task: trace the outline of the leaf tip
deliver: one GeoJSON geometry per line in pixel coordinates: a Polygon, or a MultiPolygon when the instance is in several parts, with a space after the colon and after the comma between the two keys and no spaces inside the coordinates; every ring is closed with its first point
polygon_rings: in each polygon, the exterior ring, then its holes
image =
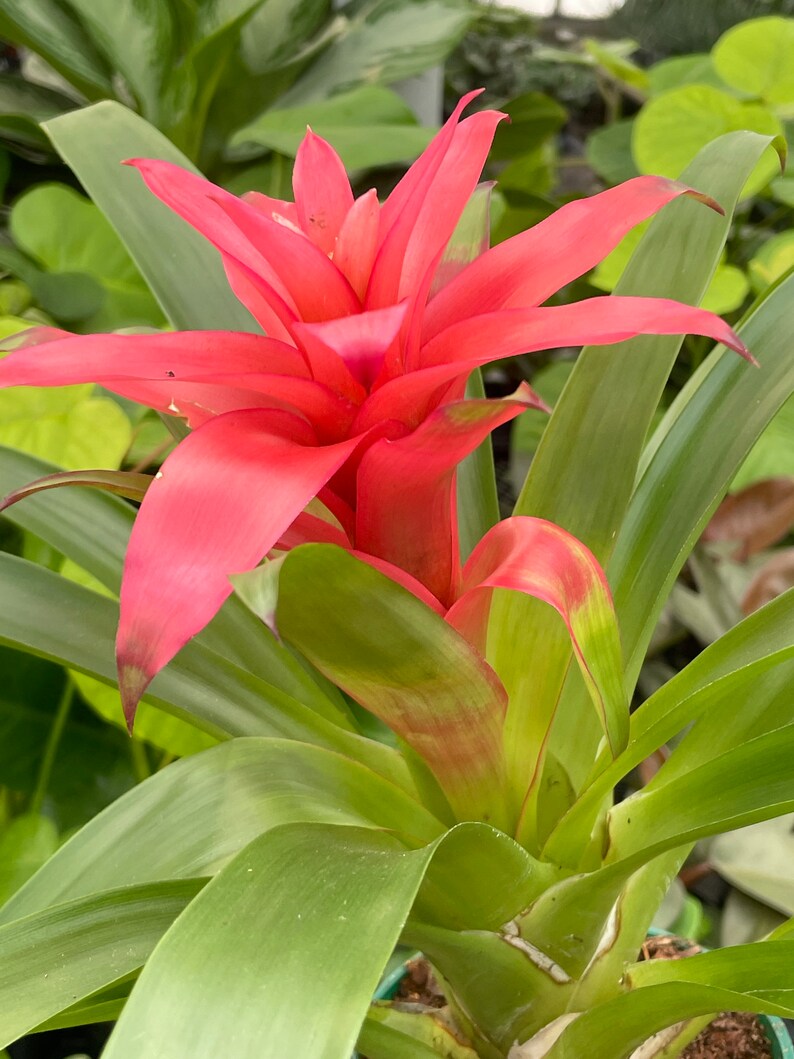
{"type": "Polygon", "coordinates": [[[135,718],[139,702],[152,679],[152,675],[147,673],[140,665],[118,662],[118,680],[124,716],[129,734],[132,736],[135,718]]]}

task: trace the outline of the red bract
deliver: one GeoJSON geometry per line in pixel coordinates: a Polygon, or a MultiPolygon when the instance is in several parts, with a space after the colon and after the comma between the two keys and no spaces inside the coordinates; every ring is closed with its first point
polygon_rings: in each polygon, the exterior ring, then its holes
{"type": "MultiPolygon", "coordinates": [[[[466,262],[459,245],[442,262],[462,213],[472,196],[501,114],[488,110],[459,121],[469,95],[382,205],[372,190],[355,201],[341,162],[331,146],[309,131],[295,159],[293,204],[253,193],[242,199],[168,162],[133,160],[150,190],[219,249],[231,287],[270,336],[225,332],[74,336],[45,329],[28,332],[0,368],[0,385],[61,385],[91,381],[185,421],[194,429],[164,464],[144,498],[131,538],[124,572],[118,645],[120,682],[128,720],[151,677],[215,614],[232,589],[227,575],[251,568],[278,544],[287,548],[306,540],[333,540],[368,557],[443,611],[458,600],[463,585],[456,538],[455,468],[494,428],[540,402],[527,387],[504,401],[464,401],[465,382],[474,368],[509,355],[572,344],[616,342],[639,333],[699,333],[747,353],[731,329],[711,313],[668,301],[610,296],[566,307],[539,307],[555,290],[584,273],[611,251],[629,229],[680,195],[701,196],[673,180],[642,176],[590,199],[569,204],[536,227],[466,262]],[[324,506],[309,515],[304,508],[317,496],[324,506]]],[[[469,259],[483,248],[473,239],[469,259]]],[[[478,580],[491,581],[479,563],[478,580]]]]}

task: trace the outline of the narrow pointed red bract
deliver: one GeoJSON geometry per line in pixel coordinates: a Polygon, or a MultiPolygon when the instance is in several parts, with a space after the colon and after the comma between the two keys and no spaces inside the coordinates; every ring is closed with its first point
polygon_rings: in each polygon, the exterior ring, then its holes
{"type": "Polygon", "coordinates": [[[423,368],[474,359],[483,348],[488,350],[488,359],[495,360],[544,349],[589,344],[608,344],[625,340],[641,334],[700,334],[723,343],[748,359],[752,359],[744,344],[722,319],[711,312],[666,299],[612,296],[596,297],[569,305],[505,310],[472,317],[443,331],[423,347],[421,354],[423,368]]]}
{"type": "Polygon", "coordinates": [[[495,427],[515,417],[527,408],[528,400],[520,388],[513,397],[500,401],[474,400],[445,404],[428,417],[413,433],[397,441],[380,440],[368,448],[361,460],[357,476],[356,543],[359,549],[398,565],[420,581],[446,606],[456,597],[458,586],[458,548],[453,486],[456,465],[483,441],[495,427]]]}
{"type": "Polygon", "coordinates": [[[333,255],[334,264],[346,277],[359,299],[363,302],[377,250],[380,225],[380,206],[375,189],[371,189],[353,203],[340,229],[333,255]]]}
{"type": "Polygon", "coordinates": [[[549,604],[560,614],[568,629],[576,658],[595,704],[614,754],[622,749],[628,737],[628,707],[622,681],[623,670],[617,621],[606,577],[596,559],[585,545],[559,526],[538,518],[516,516],[498,523],[478,543],[463,570],[461,594],[446,615],[447,621],[483,651],[492,589],[499,588],[520,591],[549,604]]]}
{"type": "Polygon", "coordinates": [[[293,186],[297,214],[302,231],[327,255],[333,253],[340,230],[347,214],[353,204],[353,195],[343,163],[332,146],[309,129],[298,150],[293,173],[293,186]]]}
{"type": "Polygon", "coordinates": [[[293,439],[301,435],[291,416],[257,411],[241,411],[217,417],[185,439],[166,461],[146,495],[133,528],[125,563],[117,651],[120,685],[126,718],[131,727],[139,698],[154,675],[213,617],[232,590],[227,574],[248,570],[259,562],[355,447],[357,439],[326,447],[306,447],[293,439]]]}
{"type": "Polygon", "coordinates": [[[487,251],[438,294],[428,307],[423,335],[427,341],[446,327],[476,312],[483,313],[504,308],[539,305],[560,288],[591,269],[607,255],[633,227],[656,213],[669,202],[683,195],[693,196],[718,209],[717,203],[675,181],[655,176],[640,176],[594,196],[569,203],[529,230],[513,237],[487,251]]]}

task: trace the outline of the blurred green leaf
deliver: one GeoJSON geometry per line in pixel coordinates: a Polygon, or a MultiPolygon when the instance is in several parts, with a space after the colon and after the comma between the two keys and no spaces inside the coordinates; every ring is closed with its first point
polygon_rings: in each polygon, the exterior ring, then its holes
{"type": "MultiPolygon", "coordinates": [[[[63,184],[40,184],[26,191],[14,204],[10,218],[10,229],[15,242],[56,280],[65,280],[65,274],[85,274],[104,295],[99,307],[62,312],[50,302],[43,305],[54,315],[66,319],[84,319],[84,329],[91,331],[146,325],[162,325],[163,317],[144,281],[115,232],[97,207],[72,189],[63,184]]],[[[66,291],[62,297],[69,298],[70,292],[66,291]]]]}
{"type": "MultiPolygon", "coordinates": [[[[0,76],[0,135],[14,143],[49,151],[49,144],[46,136],[39,127],[39,123],[55,117],[78,106],[78,101],[55,90],[26,80],[21,76],[5,73],[0,76]]],[[[0,10],[0,27],[3,23],[3,12],[0,10]]]]}
{"type": "MultiPolygon", "coordinates": [[[[246,23],[242,31],[241,44],[241,53],[246,66],[255,74],[260,74],[291,60],[300,49],[329,19],[333,10],[330,0],[265,0],[246,23]]],[[[227,1],[219,7],[229,7],[227,1]]]]}
{"type": "Polygon", "coordinates": [[[786,231],[777,234],[766,240],[750,261],[748,265],[748,272],[755,291],[760,293],[780,278],[794,265],[794,232],[786,231]]]}
{"type": "Polygon", "coordinates": [[[357,8],[332,46],[325,50],[282,98],[280,105],[289,106],[331,96],[351,89],[362,83],[389,83],[412,76],[442,62],[466,31],[474,15],[474,9],[464,0],[407,0],[399,4],[391,0],[376,0],[357,8]]]}
{"type": "Polygon", "coordinates": [[[338,152],[348,170],[364,169],[385,165],[413,161],[427,146],[435,130],[421,127],[408,107],[395,93],[381,86],[366,85],[327,99],[292,107],[269,110],[254,122],[236,132],[230,142],[229,156],[236,159],[253,157],[265,150],[271,150],[294,157],[310,123],[316,133],[330,142],[338,152]]]}
{"type": "Polygon", "coordinates": [[[783,405],[764,430],[737,472],[731,484],[732,490],[740,489],[755,482],[774,477],[794,475],[794,395],[783,404],[783,405]]]}
{"type": "Polygon", "coordinates": [[[596,173],[609,184],[618,184],[637,175],[637,170],[631,150],[634,119],[623,119],[596,129],[588,138],[586,148],[587,160],[596,173]]]}
{"type": "Polygon", "coordinates": [[[58,845],[58,832],[52,821],[46,817],[36,814],[26,814],[13,819],[0,833],[0,904],[4,904],[55,851],[58,845]]]}
{"type": "Polygon", "coordinates": [[[492,161],[509,161],[538,147],[561,129],[568,117],[567,112],[563,106],[550,96],[540,92],[526,92],[498,108],[509,115],[510,121],[503,121],[497,128],[492,149],[489,156],[492,161]]]}
{"type": "MultiPolygon", "coordinates": [[[[653,98],[643,107],[635,120],[632,147],[635,161],[640,172],[678,178],[702,147],[726,133],[745,129],[772,136],[782,135],[783,128],[776,116],[762,104],[741,102],[729,94],[707,85],[690,85],[671,90],[653,98]]],[[[778,161],[770,149],[750,176],[743,190],[744,198],[757,193],[779,172],[778,161]]]]}
{"type": "Polygon", "coordinates": [[[712,51],[714,67],[724,81],[752,97],[758,97],[771,104],[788,104],[794,102],[794,72],[791,67],[790,58],[794,43],[794,19],[772,15],[743,22],[724,33],[712,51]]]}
{"type": "Polygon", "coordinates": [[[731,884],[786,916],[794,916],[794,880],[792,869],[794,862],[794,815],[790,814],[718,836],[709,847],[709,862],[731,884]]]}
{"type": "MultiPolygon", "coordinates": [[[[629,59],[626,55],[622,54],[623,49],[614,46],[624,42],[610,42],[612,46],[603,43],[593,38],[586,38],[583,43],[586,54],[590,55],[613,79],[641,92],[647,92],[649,85],[649,79],[646,71],[629,59]]],[[[630,51],[636,51],[637,45],[633,42],[629,42],[630,51]]]]}
{"type": "Polygon", "coordinates": [[[727,86],[715,70],[711,54],[707,53],[673,56],[653,64],[648,70],[648,84],[651,95],[659,95],[669,90],[694,84],[710,86],[724,91],[727,86]]]}

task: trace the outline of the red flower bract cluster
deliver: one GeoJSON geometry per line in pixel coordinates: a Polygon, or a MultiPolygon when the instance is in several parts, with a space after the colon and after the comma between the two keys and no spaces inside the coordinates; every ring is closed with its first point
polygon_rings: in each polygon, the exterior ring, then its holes
{"type": "Polygon", "coordinates": [[[193,430],[170,455],[143,498],[126,557],[117,648],[121,688],[128,719],[153,675],[215,614],[231,591],[229,574],[250,569],[271,551],[311,540],[335,541],[384,569],[441,612],[471,631],[477,623],[463,594],[482,584],[531,590],[563,609],[515,564],[517,557],[548,539],[565,552],[564,532],[532,519],[512,520],[492,529],[474,556],[477,584],[459,562],[455,507],[455,468],[495,427],[540,402],[526,386],[506,400],[465,400],[465,383],[475,367],[516,354],[566,345],[615,342],[640,333],[699,333],[747,353],[727,325],[710,313],[666,300],[608,297],[560,307],[540,307],[551,294],[601,261],[629,229],[680,195],[702,196],[671,180],[642,176],[590,199],[571,203],[532,229],[482,253],[482,234],[463,247],[452,236],[473,194],[501,114],[487,110],[459,120],[471,96],[463,99],[452,116],[382,205],[372,190],[355,200],[342,164],[331,146],[309,131],[295,159],[293,204],[254,193],[240,198],[170,163],[132,160],[151,191],[209,240],[220,252],[231,288],[268,335],[224,332],[76,336],[46,328],[25,333],[0,366],[0,385],[60,385],[92,381],[162,412],[184,418],[193,430]]]}

